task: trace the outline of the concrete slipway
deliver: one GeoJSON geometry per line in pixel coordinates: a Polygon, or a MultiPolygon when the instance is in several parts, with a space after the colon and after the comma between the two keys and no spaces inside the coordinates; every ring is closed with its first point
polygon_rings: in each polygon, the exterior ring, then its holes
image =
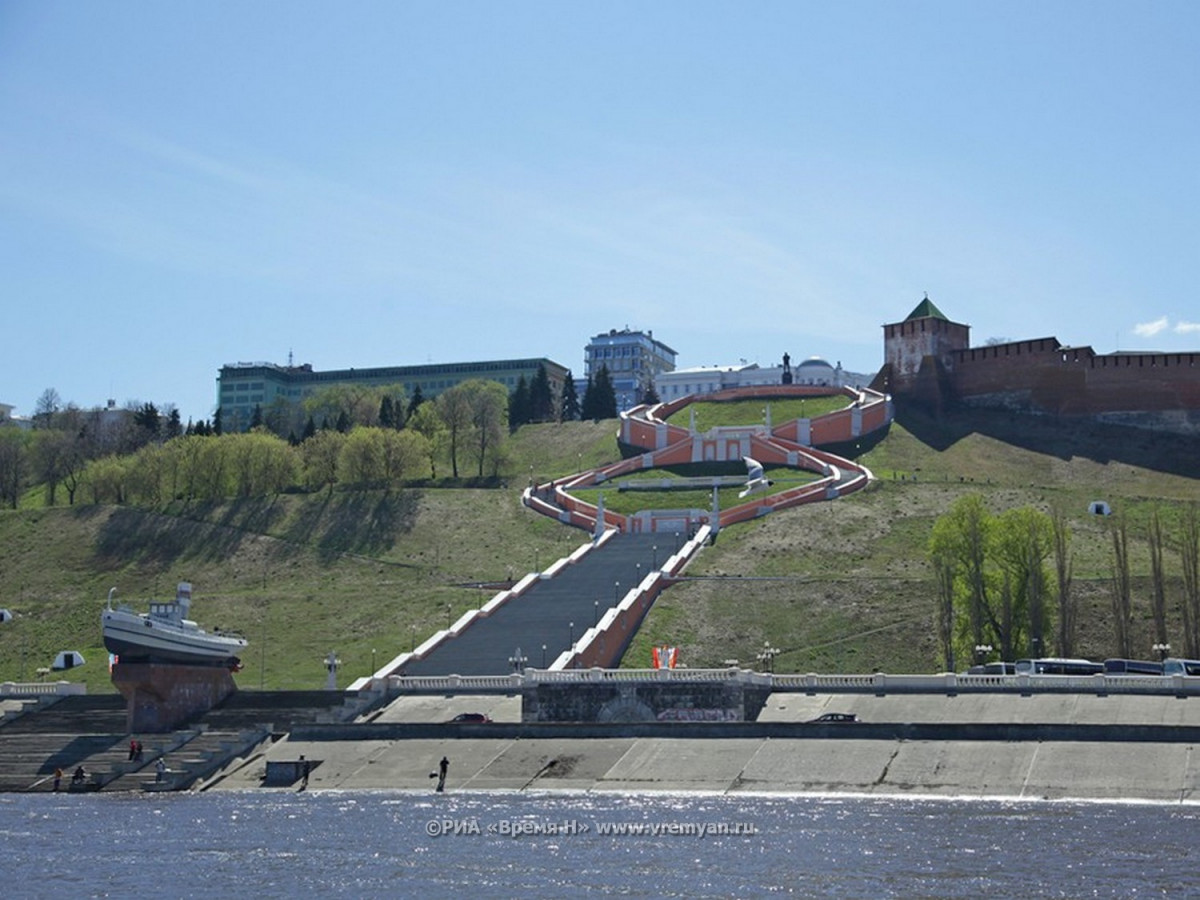
{"type": "Polygon", "coordinates": [[[203,787],[220,790],[261,790],[267,762],[295,760],[302,754],[314,762],[308,789],[432,791],[431,774],[444,754],[450,761],[447,790],[512,790],[766,792],[835,792],[1026,798],[1068,798],[1200,803],[1200,699],[1153,696],[1032,695],[904,696],[774,694],[746,737],[733,728],[725,737],[672,737],[670,727],[654,726],[652,736],[631,736],[637,729],[612,726],[592,737],[526,736],[516,724],[496,726],[505,736],[489,737],[487,724],[466,730],[420,723],[443,723],[459,712],[485,712],[497,723],[520,721],[520,699],[500,696],[402,697],[353,733],[335,728],[301,729],[262,752],[233,765],[203,787]],[[956,740],[954,731],[1040,724],[1062,727],[1059,733],[1086,733],[1088,740],[956,740]],[[934,740],[898,740],[856,736],[856,731],[880,732],[878,723],[925,724],[950,738],[934,740]],[[793,735],[804,731],[794,725],[831,711],[855,713],[862,723],[823,728],[822,737],[760,735],[764,727],[793,735]]]}

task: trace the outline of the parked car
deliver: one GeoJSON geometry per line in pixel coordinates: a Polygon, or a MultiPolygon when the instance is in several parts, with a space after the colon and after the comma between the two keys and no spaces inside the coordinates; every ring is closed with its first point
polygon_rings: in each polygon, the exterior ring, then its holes
{"type": "Polygon", "coordinates": [[[453,717],[449,722],[456,723],[488,723],[492,721],[490,717],[485,714],[484,713],[461,713],[453,717]]]}
{"type": "Polygon", "coordinates": [[[810,723],[853,723],[858,721],[856,714],[850,713],[829,712],[821,715],[816,718],[808,721],[810,723]]]}

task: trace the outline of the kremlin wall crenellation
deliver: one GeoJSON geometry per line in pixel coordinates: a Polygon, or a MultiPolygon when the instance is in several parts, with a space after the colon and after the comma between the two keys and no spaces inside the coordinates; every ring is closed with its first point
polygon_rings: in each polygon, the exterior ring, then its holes
{"type": "Polygon", "coordinates": [[[961,405],[1061,417],[1079,417],[1109,423],[1184,434],[1200,434],[1200,353],[1123,352],[1098,354],[1089,346],[1065,347],[1054,336],[969,347],[969,326],[951,321],[926,297],[903,322],[885,325],[885,363],[870,386],[893,396],[900,407],[909,402],[936,413],[961,405]]]}

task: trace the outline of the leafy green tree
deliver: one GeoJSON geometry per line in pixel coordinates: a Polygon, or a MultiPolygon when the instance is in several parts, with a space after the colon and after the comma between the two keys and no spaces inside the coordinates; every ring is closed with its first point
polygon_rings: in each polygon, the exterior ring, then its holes
{"type": "Polygon", "coordinates": [[[94,461],[87,467],[85,481],[94,504],[109,503],[120,504],[126,501],[125,484],[128,476],[129,458],[113,454],[94,461]]]}
{"type": "Polygon", "coordinates": [[[127,496],[130,502],[143,507],[157,508],[161,506],[164,494],[164,480],[163,476],[164,452],[162,446],[157,444],[149,444],[139,449],[134,455],[133,460],[127,471],[126,486],[127,496]]]}
{"type": "Polygon", "coordinates": [[[661,401],[653,383],[651,381],[643,393],[642,402],[648,405],[659,404],[661,401]]]}
{"type": "Polygon", "coordinates": [[[402,431],[389,430],[384,432],[381,448],[383,472],[383,478],[390,484],[400,482],[411,477],[421,477],[428,468],[431,449],[429,441],[414,429],[410,428],[402,431]]]}
{"type": "Polygon", "coordinates": [[[431,479],[437,479],[437,461],[445,451],[448,443],[448,431],[438,411],[436,403],[428,403],[418,407],[410,417],[408,431],[417,433],[426,439],[428,447],[428,459],[431,479]]]}
{"type": "Polygon", "coordinates": [[[1007,586],[1007,602],[1001,604],[1001,612],[995,628],[1003,658],[1010,659],[1027,647],[1030,655],[1036,657],[1047,656],[1045,636],[1049,625],[1049,608],[1046,602],[1050,580],[1045,565],[1053,550],[1053,527],[1049,516],[1029,505],[1005,511],[995,519],[993,530],[993,552],[1007,586]]]}
{"type": "Polygon", "coordinates": [[[499,458],[505,433],[507,429],[507,394],[499,382],[474,379],[464,383],[468,388],[474,442],[473,449],[480,478],[484,475],[485,464],[491,461],[496,469],[495,461],[499,458]]]}
{"type": "Polygon", "coordinates": [[[382,430],[359,426],[354,428],[348,433],[342,446],[338,465],[344,481],[351,484],[368,484],[382,480],[383,474],[382,430]]]}
{"type": "Polygon", "coordinates": [[[447,447],[451,463],[452,477],[459,478],[458,457],[461,445],[468,436],[472,418],[472,408],[470,396],[469,382],[463,382],[440,393],[434,401],[447,434],[447,447]]]}
{"type": "Polygon", "coordinates": [[[305,483],[312,491],[327,486],[332,490],[333,485],[337,483],[339,476],[339,462],[342,446],[346,438],[339,432],[327,429],[318,432],[302,443],[300,450],[305,483]]]}
{"type": "Polygon", "coordinates": [[[966,614],[957,616],[956,640],[962,652],[959,658],[974,659],[977,655],[973,648],[986,645],[985,638],[991,637],[993,647],[998,641],[990,625],[996,620],[991,603],[988,572],[988,550],[992,521],[979,494],[969,494],[958,499],[947,513],[935,521],[931,534],[929,550],[936,565],[954,571],[955,595],[966,608],[966,614]]]}

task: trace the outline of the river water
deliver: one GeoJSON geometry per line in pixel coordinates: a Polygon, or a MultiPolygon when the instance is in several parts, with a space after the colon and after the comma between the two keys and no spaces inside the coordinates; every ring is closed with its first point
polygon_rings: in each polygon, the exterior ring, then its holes
{"type": "Polygon", "coordinates": [[[1200,896],[1200,806],[894,798],[837,796],[606,794],[330,792],[272,793],[0,795],[0,869],[5,897],[290,897],[300,894],[359,897],[573,897],[611,894],[638,897],[739,897],[791,895],[809,897],[1089,897],[1200,896]]]}

